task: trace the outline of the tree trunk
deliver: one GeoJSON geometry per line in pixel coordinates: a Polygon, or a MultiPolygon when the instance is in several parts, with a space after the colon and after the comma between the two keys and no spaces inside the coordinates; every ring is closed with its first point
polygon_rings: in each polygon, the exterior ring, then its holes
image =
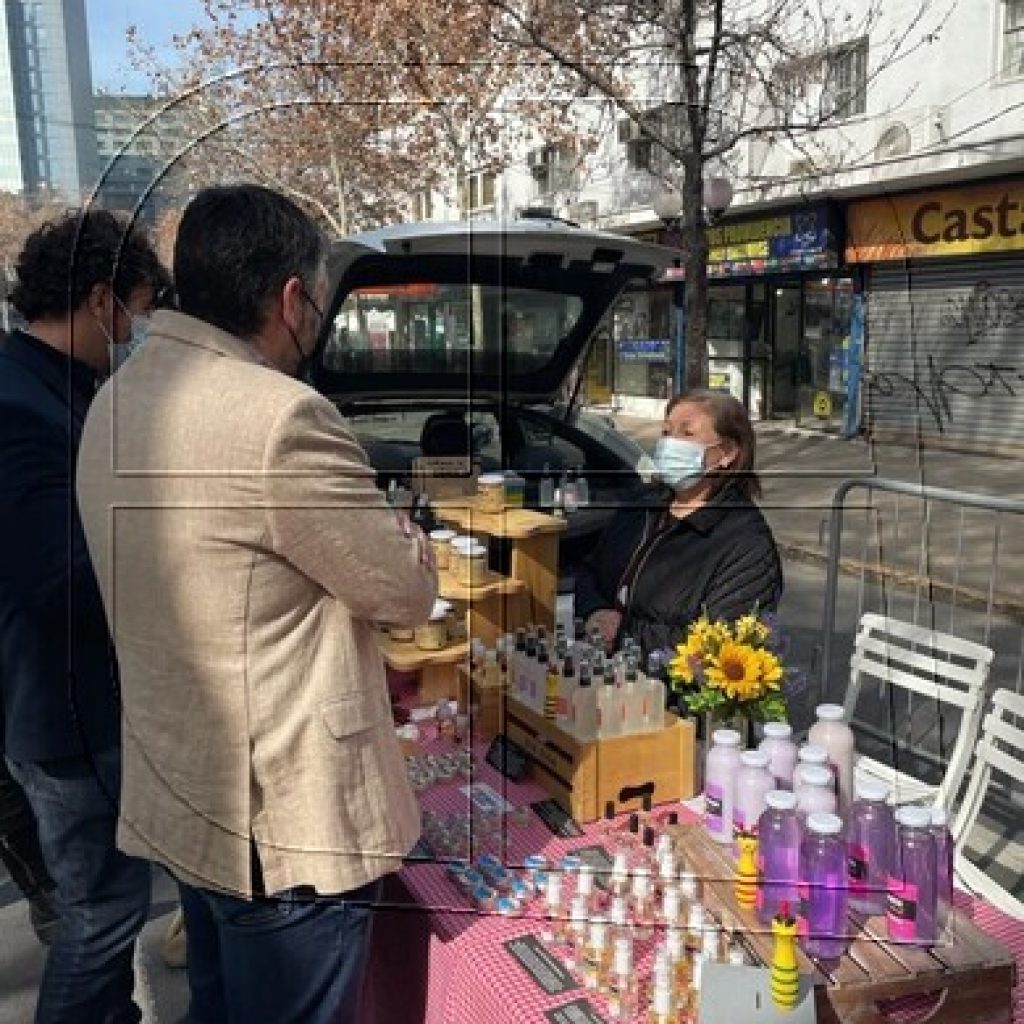
{"type": "Polygon", "coordinates": [[[691,154],[684,164],[684,173],[682,203],[683,242],[686,254],[685,278],[686,282],[685,389],[706,388],[708,379],[707,324],[708,316],[708,289],[707,266],[708,244],[703,205],[703,162],[698,154],[691,154]]]}

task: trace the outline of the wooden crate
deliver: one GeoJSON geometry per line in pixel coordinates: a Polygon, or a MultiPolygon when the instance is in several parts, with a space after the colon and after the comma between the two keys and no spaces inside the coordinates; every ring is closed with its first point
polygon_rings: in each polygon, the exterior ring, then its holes
{"type": "MultiPolygon", "coordinates": [[[[942,1002],[928,1019],[931,1024],[1009,1024],[1012,1018],[1012,994],[1015,981],[1015,956],[983,933],[959,911],[952,912],[950,928],[941,943],[930,949],[888,942],[884,917],[864,918],[851,912],[849,919],[851,941],[848,952],[836,962],[814,961],[797,949],[799,973],[814,985],[817,1020],[823,1024],[890,1024],[891,1018],[884,1013],[884,1001],[902,997],[942,995],[942,1002]]],[[[712,840],[701,825],[689,824],[673,830],[681,859],[704,880],[704,905],[728,925],[739,924],[754,956],[765,966],[771,963],[772,943],[771,930],[760,924],[755,912],[739,909],[733,891],[734,865],[727,849],[712,840]]],[[[909,1019],[923,1019],[918,1012],[909,1019]]]]}
{"type": "Polygon", "coordinates": [[[592,821],[600,817],[607,801],[614,801],[617,811],[640,809],[641,795],[630,793],[642,787],[651,787],[654,804],[676,801],[694,796],[695,722],[666,712],[664,727],[656,732],[580,743],[555,724],[514,699],[506,699],[504,711],[506,735],[531,755],[531,776],[543,786],[580,822],[592,821]]]}

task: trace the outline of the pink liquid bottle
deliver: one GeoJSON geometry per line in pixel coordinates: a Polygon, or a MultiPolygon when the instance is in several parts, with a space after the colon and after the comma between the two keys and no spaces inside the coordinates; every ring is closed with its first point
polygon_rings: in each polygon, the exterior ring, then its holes
{"type": "Polygon", "coordinates": [[[808,765],[803,768],[799,776],[799,782],[795,790],[799,815],[804,818],[813,813],[822,813],[835,814],[837,810],[837,799],[834,787],[834,776],[827,767],[808,765]]]}
{"type": "Polygon", "coordinates": [[[802,829],[796,810],[796,795],[790,791],[776,790],[766,794],[766,809],[760,817],[758,829],[758,874],[757,913],[762,924],[769,925],[785,904],[794,907],[798,904],[799,863],[802,829]]]}
{"type": "Polygon", "coordinates": [[[766,805],[765,798],[775,787],[775,780],[769,769],[769,754],[759,750],[747,750],[740,755],[740,767],[736,775],[733,831],[735,836],[742,832],[756,834],[760,817],[766,805]]]}
{"type": "Polygon", "coordinates": [[[803,946],[808,955],[824,960],[833,960],[841,957],[847,947],[847,866],[845,845],[841,837],[843,822],[836,814],[813,813],[808,816],[807,829],[801,845],[800,860],[801,889],[804,927],[803,946]]]}
{"type": "Polygon", "coordinates": [[[769,754],[769,769],[774,777],[777,789],[791,789],[793,785],[793,775],[797,762],[797,748],[792,739],[792,727],[786,722],[769,722],[764,725],[764,736],[759,749],[769,754]]]}
{"type": "Polygon", "coordinates": [[[887,923],[889,940],[924,945],[935,943],[937,935],[937,860],[935,839],[931,830],[931,811],[927,808],[906,805],[897,811],[898,838],[895,861],[888,882],[887,923]]]}
{"type": "Polygon", "coordinates": [[[816,707],[817,722],[808,732],[808,743],[824,748],[837,776],[838,793],[840,810],[844,813],[849,809],[853,799],[853,774],[855,755],[855,737],[850,727],[845,721],[845,712],[842,706],[837,704],[821,704],[816,707]]]}
{"type": "Polygon", "coordinates": [[[865,915],[885,914],[887,905],[887,884],[893,867],[896,837],[896,827],[892,809],[887,803],[890,791],[886,784],[878,780],[864,779],[855,784],[855,799],[850,812],[847,834],[849,885],[849,901],[851,908],[865,915]]]}
{"type": "Polygon", "coordinates": [[[933,807],[931,811],[931,830],[936,843],[937,865],[937,930],[940,935],[946,930],[953,903],[954,859],[954,844],[948,824],[948,816],[945,808],[933,807]]]}
{"type": "Polygon", "coordinates": [[[719,729],[712,734],[713,745],[707,756],[705,774],[705,825],[711,838],[720,843],[733,843],[733,822],[735,791],[735,778],[740,766],[740,734],[735,730],[719,729]]]}

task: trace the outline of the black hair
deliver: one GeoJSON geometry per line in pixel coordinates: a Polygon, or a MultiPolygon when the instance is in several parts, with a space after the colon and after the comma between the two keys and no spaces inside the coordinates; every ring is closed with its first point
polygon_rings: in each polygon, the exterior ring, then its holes
{"type": "Polygon", "coordinates": [[[29,235],[15,263],[17,280],[8,299],[28,322],[63,317],[79,309],[97,284],[111,284],[116,297],[126,305],[136,288],[149,285],[157,296],[169,286],[170,278],[149,240],[142,231],[106,210],[73,210],[56,220],[47,222],[29,235]]]}
{"type": "Polygon", "coordinates": [[[245,339],[259,331],[265,322],[268,304],[291,277],[297,276],[310,286],[325,254],[325,239],[311,218],[286,196],[269,189],[251,184],[205,188],[188,205],[180,223],[174,249],[174,271],[179,310],[245,339]]]}

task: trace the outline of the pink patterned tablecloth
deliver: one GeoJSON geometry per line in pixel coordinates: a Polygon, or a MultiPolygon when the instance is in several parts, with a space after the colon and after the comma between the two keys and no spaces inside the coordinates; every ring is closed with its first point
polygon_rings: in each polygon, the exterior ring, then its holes
{"type": "MultiPolygon", "coordinates": [[[[442,863],[422,862],[406,865],[401,872],[398,902],[377,928],[389,935],[377,946],[371,968],[371,995],[365,1019],[395,1024],[422,1020],[429,1024],[522,1024],[545,1021],[545,1012],[585,996],[601,1016],[611,1019],[603,996],[585,989],[548,996],[531,981],[503,944],[522,935],[540,931],[540,904],[529,905],[521,916],[507,917],[479,912],[457,888],[442,863]],[[409,952],[416,940],[420,945],[418,954],[409,952]]],[[[526,825],[507,822],[505,863],[520,866],[527,855],[540,852],[553,862],[576,848],[595,845],[602,839],[601,826],[587,828],[583,837],[570,840],[555,838],[533,811],[526,825]]],[[[1024,926],[988,904],[957,893],[957,905],[983,930],[1016,953],[1019,979],[1024,977],[1024,926]]],[[[545,798],[546,793],[534,783],[510,783],[487,765],[479,765],[473,780],[486,782],[517,807],[545,798]]],[[[447,814],[468,813],[468,798],[462,791],[465,779],[436,785],[420,796],[424,809],[447,814]]],[[[657,934],[638,949],[638,975],[648,974],[657,934]]],[[[1014,1024],[1024,1024],[1024,987],[1019,982],[1014,992],[1014,1024]]],[[[694,817],[685,807],[663,805],[654,811],[660,817],[675,809],[683,822],[694,817]]]]}

